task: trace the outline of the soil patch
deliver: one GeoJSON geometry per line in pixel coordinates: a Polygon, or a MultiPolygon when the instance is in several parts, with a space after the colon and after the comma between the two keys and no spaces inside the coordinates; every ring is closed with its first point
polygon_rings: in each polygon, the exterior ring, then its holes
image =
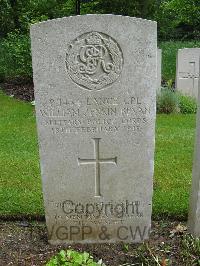
{"type": "Polygon", "coordinates": [[[142,244],[132,244],[126,245],[122,243],[116,244],[87,244],[83,245],[79,244],[67,246],[52,246],[47,243],[47,231],[44,222],[16,222],[8,222],[2,221],[0,224],[0,265],[44,265],[55,254],[62,249],[67,249],[71,248],[80,251],[87,251],[97,260],[102,259],[107,266],[115,266],[124,265],[128,266],[135,265],[159,265],[163,266],[172,265],[182,265],[180,266],[199,265],[197,264],[192,264],[192,260],[188,257],[183,256],[183,252],[181,245],[184,236],[186,236],[185,227],[184,223],[167,221],[153,222],[153,225],[150,240],[142,244]]]}
{"type": "Polygon", "coordinates": [[[30,101],[30,102],[34,100],[34,87],[33,82],[31,79],[27,79],[19,78],[18,79],[14,79],[8,80],[3,83],[0,84],[0,86],[7,95],[15,98],[18,99],[26,101],[30,101]]]}

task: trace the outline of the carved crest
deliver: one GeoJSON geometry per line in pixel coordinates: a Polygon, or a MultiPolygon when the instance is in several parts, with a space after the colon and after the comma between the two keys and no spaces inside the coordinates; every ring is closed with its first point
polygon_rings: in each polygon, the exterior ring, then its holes
{"type": "Polygon", "coordinates": [[[121,50],[119,46],[115,40],[109,36],[105,34],[97,32],[90,32],[82,35],[70,43],[66,58],[66,65],[69,75],[74,82],[79,85],[89,90],[99,90],[111,84],[116,81],[120,74],[122,70],[123,62],[123,55],[121,50]]]}

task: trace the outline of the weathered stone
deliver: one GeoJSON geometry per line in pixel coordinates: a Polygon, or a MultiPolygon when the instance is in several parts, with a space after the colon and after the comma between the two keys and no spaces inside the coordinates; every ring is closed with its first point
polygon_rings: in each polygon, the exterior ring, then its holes
{"type": "Polygon", "coordinates": [[[162,49],[157,49],[157,86],[159,92],[161,89],[162,73],[162,49]]]}
{"type": "MultiPolygon", "coordinates": [[[[196,237],[200,237],[200,93],[198,93],[198,111],[196,121],[196,135],[195,148],[193,166],[192,181],[192,185],[190,197],[189,213],[188,222],[188,231],[194,235],[196,237]]],[[[200,90],[200,80],[198,86],[199,88],[199,92],[200,90]]]]}
{"type": "Polygon", "coordinates": [[[198,90],[199,70],[199,69],[200,48],[186,48],[182,49],[179,49],[178,52],[177,56],[176,77],[176,89],[182,93],[186,95],[191,96],[197,99],[198,99],[198,90]]]}
{"type": "Polygon", "coordinates": [[[49,240],[51,244],[79,242],[91,243],[96,242],[114,242],[118,241],[133,242],[139,242],[148,238],[151,222],[152,196],[152,181],[154,162],[154,144],[155,104],[157,84],[156,69],[156,23],[150,21],[134,18],[110,15],[87,15],[53,20],[36,24],[31,27],[31,36],[37,120],[46,218],[47,227],[49,232],[49,240]]]}

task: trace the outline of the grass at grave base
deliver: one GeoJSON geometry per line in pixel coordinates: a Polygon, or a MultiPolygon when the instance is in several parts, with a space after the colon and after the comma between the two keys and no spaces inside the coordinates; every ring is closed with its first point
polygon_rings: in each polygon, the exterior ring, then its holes
{"type": "Polygon", "coordinates": [[[200,47],[200,41],[198,40],[195,40],[191,41],[164,41],[159,43],[158,45],[162,50],[162,78],[166,81],[171,80],[175,80],[176,70],[176,57],[178,50],[178,49],[187,48],[191,48],[200,47]]]}
{"type": "MultiPolygon", "coordinates": [[[[35,216],[44,214],[42,199],[41,184],[39,165],[39,160],[34,109],[30,103],[25,103],[6,96],[0,91],[0,216],[31,215],[35,216]]],[[[192,165],[195,119],[195,115],[157,115],[156,142],[155,167],[153,209],[154,218],[170,216],[175,218],[180,217],[186,218],[187,214],[189,190],[190,189],[192,165]]]]}
{"type": "Polygon", "coordinates": [[[154,181],[154,190],[153,211],[154,217],[159,217],[163,215],[167,216],[182,217],[187,218],[188,203],[191,181],[192,165],[195,128],[195,115],[157,115],[156,136],[155,168],[154,181]]]}
{"type": "Polygon", "coordinates": [[[0,214],[3,215],[30,214],[39,214],[43,213],[42,197],[39,166],[39,160],[37,144],[36,130],[34,108],[30,104],[7,97],[0,90],[0,214]]]}

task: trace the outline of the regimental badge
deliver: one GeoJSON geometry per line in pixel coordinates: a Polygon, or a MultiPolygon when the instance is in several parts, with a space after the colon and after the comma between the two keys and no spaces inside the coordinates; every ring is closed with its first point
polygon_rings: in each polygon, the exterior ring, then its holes
{"type": "Polygon", "coordinates": [[[107,35],[103,33],[95,32],[90,32],[82,35],[77,38],[69,44],[69,48],[66,57],[66,65],[68,73],[70,77],[75,83],[79,85],[83,88],[90,90],[100,90],[110,85],[116,81],[120,75],[123,65],[123,56],[122,51],[118,44],[114,39],[107,35]]]}

